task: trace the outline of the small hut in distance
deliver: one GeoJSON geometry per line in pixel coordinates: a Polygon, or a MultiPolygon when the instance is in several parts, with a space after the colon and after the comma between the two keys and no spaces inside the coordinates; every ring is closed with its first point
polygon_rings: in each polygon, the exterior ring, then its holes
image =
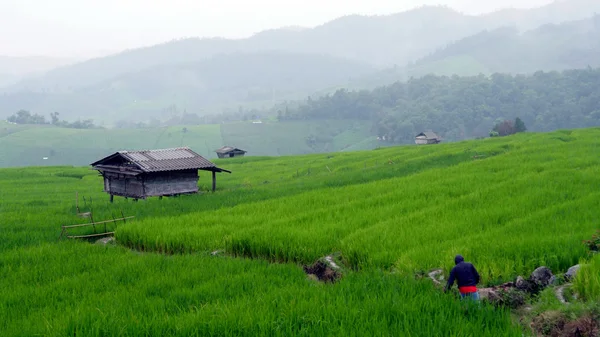
{"type": "Polygon", "coordinates": [[[219,167],[185,146],[180,148],[162,149],[139,151],[120,151],[97,161],[91,164],[93,170],[97,170],[104,179],[104,191],[108,193],[112,203],[114,195],[136,199],[143,199],[154,196],[171,196],[198,192],[198,170],[202,170],[212,172],[212,190],[216,190],[216,173],[223,172],[232,172],[219,167]]]}
{"type": "Polygon", "coordinates": [[[436,144],[441,142],[441,138],[435,133],[431,131],[424,131],[426,132],[422,132],[415,137],[415,142],[417,145],[436,144]]]}
{"type": "Polygon", "coordinates": [[[217,153],[218,158],[227,158],[238,157],[242,157],[248,152],[241,149],[229,146],[224,146],[214,151],[217,153]]]}

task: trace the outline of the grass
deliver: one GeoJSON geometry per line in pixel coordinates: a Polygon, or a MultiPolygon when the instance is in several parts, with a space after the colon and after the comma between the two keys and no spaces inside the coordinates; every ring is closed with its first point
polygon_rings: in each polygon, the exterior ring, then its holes
{"type": "Polygon", "coordinates": [[[369,127],[365,121],[343,120],[322,120],[318,121],[306,121],[264,122],[260,124],[253,124],[249,122],[242,122],[222,124],[221,131],[223,143],[249,150],[249,155],[264,156],[309,154],[319,152],[331,152],[341,150],[344,146],[348,146],[362,141],[369,136],[368,131],[369,127]],[[306,139],[310,134],[319,140],[312,148],[308,143],[306,139]],[[352,134],[351,138],[343,136],[346,133],[352,134]],[[340,141],[347,141],[343,146],[340,141]]]}
{"type": "Polygon", "coordinates": [[[576,279],[574,281],[574,285],[575,289],[585,300],[597,302],[600,301],[600,254],[596,254],[590,261],[588,264],[584,264],[578,274],[576,279]]]}
{"type": "Polygon", "coordinates": [[[270,264],[263,262],[187,255],[181,256],[139,255],[118,247],[103,247],[71,243],[62,245],[48,244],[22,252],[11,252],[2,255],[2,266],[11,266],[0,283],[10,287],[0,302],[0,327],[10,336],[29,336],[39,334],[50,336],[80,335],[91,336],[117,335],[122,336],[158,335],[165,336],[227,336],[236,335],[253,336],[326,335],[401,334],[408,333],[419,336],[430,336],[442,331],[492,336],[498,330],[517,337],[518,331],[506,317],[507,313],[487,308],[470,317],[463,316],[459,303],[432,290],[430,285],[379,272],[350,275],[334,287],[322,286],[306,280],[301,270],[289,265],[270,264]],[[433,292],[424,299],[415,294],[433,292]],[[435,321],[423,320],[424,315],[435,321]],[[441,304],[446,310],[438,310],[441,304]]]}
{"type": "Polygon", "coordinates": [[[69,165],[84,166],[100,158],[120,150],[140,150],[154,148],[164,148],[188,146],[206,158],[216,158],[215,150],[224,145],[236,146],[248,151],[249,156],[309,154],[327,151],[337,151],[344,147],[362,143],[359,149],[371,149],[372,144],[363,142],[369,136],[365,126],[358,121],[294,121],[257,124],[243,122],[217,125],[177,126],[157,128],[131,129],[93,129],[85,130],[62,128],[48,126],[0,124],[0,167],[41,166],[69,165]],[[305,139],[308,134],[324,137],[313,148],[307,144],[305,139]],[[334,137],[349,129],[348,136],[334,137]]]}
{"type": "MultiPolygon", "coordinates": [[[[124,336],[171,335],[185,336],[264,335],[300,335],[521,336],[525,331],[513,322],[508,311],[485,306],[467,316],[454,296],[439,292],[430,282],[415,279],[414,275],[435,267],[451,268],[454,254],[460,253],[477,266],[485,283],[494,283],[530,273],[536,266],[547,265],[559,273],[588,255],[581,241],[591,236],[598,224],[598,140],[600,128],[540,134],[530,133],[508,137],[430,146],[389,147],[370,151],[275,157],[247,157],[214,161],[234,173],[218,175],[218,192],[135,202],[118,198],[110,205],[97,173],[88,169],[63,166],[0,169],[0,288],[0,333],[9,336],[119,335],[124,336]],[[102,245],[58,239],[61,225],[87,222],[75,215],[75,191],[80,197],[81,212],[90,210],[90,199],[96,221],[123,214],[137,217],[116,227],[118,245],[102,245]],[[349,269],[337,284],[319,284],[307,278],[300,267],[338,250],[349,269]],[[211,256],[211,251],[224,248],[227,256],[211,256]]],[[[598,258],[583,267],[575,288],[589,300],[598,300],[598,258]]],[[[200,190],[209,190],[209,175],[200,173],[200,190]]]]}
{"type": "Polygon", "coordinates": [[[217,125],[206,125],[202,126],[188,126],[185,133],[182,127],[176,127],[145,129],[91,129],[87,130],[50,127],[31,127],[4,137],[0,139],[0,167],[16,166],[73,165],[84,166],[98,159],[120,150],[140,150],[152,148],[164,148],[184,146],[189,146],[206,156],[211,157],[215,149],[221,146],[221,135],[217,125]]]}
{"type": "Polygon", "coordinates": [[[484,280],[492,282],[508,279],[519,273],[524,274],[540,265],[546,265],[555,270],[563,270],[576,263],[578,258],[585,253],[585,247],[580,244],[595,228],[598,214],[594,206],[600,194],[595,187],[600,183],[596,157],[584,155],[598,148],[594,144],[552,143],[552,155],[542,149],[551,145],[543,141],[548,136],[540,135],[536,146],[529,144],[536,136],[524,137],[512,144],[498,146],[492,141],[454,144],[446,147],[444,152],[427,153],[429,149],[414,147],[408,150],[392,148],[375,151],[356,162],[356,154],[309,160],[292,177],[278,176],[276,168],[285,163],[295,165],[287,159],[275,159],[256,162],[232,161],[228,167],[237,176],[249,176],[260,167],[272,167],[264,181],[246,179],[247,188],[258,194],[263,189],[271,189],[269,178],[277,183],[293,185],[294,195],[238,204],[232,207],[203,211],[201,216],[195,214],[167,216],[142,221],[118,231],[118,238],[126,244],[139,249],[172,252],[200,252],[223,248],[237,255],[281,261],[306,263],[334,251],[343,251],[349,264],[358,269],[363,267],[396,268],[409,272],[419,268],[448,267],[452,260],[447,257],[462,252],[473,258],[483,271],[484,280]],[[492,157],[484,160],[474,160],[472,154],[489,152],[492,157]],[[506,161],[516,161],[520,165],[509,165],[506,161]]]}

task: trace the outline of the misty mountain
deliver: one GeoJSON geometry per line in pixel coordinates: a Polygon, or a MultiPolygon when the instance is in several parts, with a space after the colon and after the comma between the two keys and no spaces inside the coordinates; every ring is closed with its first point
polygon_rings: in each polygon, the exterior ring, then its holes
{"type": "Polygon", "coordinates": [[[515,9],[505,9],[482,16],[489,24],[488,30],[492,27],[509,26],[513,26],[517,28],[521,31],[527,31],[541,26],[545,24],[557,24],[569,21],[575,21],[588,18],[596,13],[600,14],[600,1],[594,0],[555,0],[554,2],[545,6],[538,8],[529,10],[515,9]]]}
{"type": "Polygon", "coordinates": [[[595,10],[600,11],[600,0],[563,0],[541,8],[526,10],[507,10],[481,16],[464,15],[446,7],[432,7],[426,6],[397,14],[378,16],[366,16],[352,15],[343,17],[310,29],[287,28],[265,31],[246,39],[237,40],[219,39],[186,39],[173,41],[155,46],[126,51],[107,57],[99,58],[51,71],[33,80],[22,81],[18,86],[11,87],[9,91],[67,92],[117,77],[122,74],[162,65],[196,62],[218,55],[239,52],[280,51],[325,54],[371,64],[378,67],[401,66],[421,58],[451,43],[486,29],[494,29],[503,26],[514,26],[520,29],[526,29],[536,25],[584,18],[592,15],[595,10]]]}
{"type": "Polygon", "coordinates": [[[457,75],[464,76],[495,73],[528,74],[541,70],[545,71],[573,69],[600,66],[600,14],[591,18],[558,24],[546,24],[538,28],[521,33],[516,27],[503,27],[492,30],[486,30],[460,40],[423,58],[404,67],[389,68],[358,79],[349,86],[355,89],[376,87],[412,77],[419,77],[430,74],[441,75],[457,75]]]}
{"type": "Polygon", "coordinates": [[[39,56],[33,57],[12,57],[0,55],[0,87],[11,85],[28,76],[39,75],[55,68],[76,62],[76,59],[62,58],[56,58],[39,56]]]}
{"type": "Polygon", "coordinates": [[[218,55],[243,52],[282,51],[298,53],[308,53],[323,54],[371,64],[375,66],[387,66],[393,64],[403,64],[426,54],[436,47],[479,31],[485,27],[477,18],[463,15],[445,7],[423,7],[415,10],[392,15],[367,17],[355,15],[343,17],[311,29],[286,28],[261,32],[247,39],[233,40],[216,38],[210,39],[193,38],[173,41],[155,46],[127,51],[107,57],[89,60],[78,64],[53,70],[42,76],[33,80],[24,81],[17,86],[10,88],[11,91],[19,90],[65,92],[113,78],[128,72],[137,71],[156,66],[195,62],[218,55]]]}
{"type": "Polygon", "coordinates": [[[19,80],[22,79],[18,76],[13,74],[7,73],[0,73],[0,87],[5,86],[7,86],[15,83],[19,80]]]}
{"type": "Polygon", "coordinates": [[[540,70],[562,70],[574,68],[596,67],[600,66],[600,14],[590,19],[560,24],[548,24],[522,34],[513,28],[502,28],[490,31],[486,31],[464,39],[440,51],[422,59],[415,63],[411,72],[447,74],[448,69],[458,69],[458,73],[467,74],[475,69],[487,74],[496,72],[511,73],[530,73],[540,70]],[[453,62],[457,67],[450,66],[453,62]],[[460,71],[462,65],[464,70],[460,71]]]}
{"type": "Polygon", "coordinates": [[[163,65],[129,73],[66,93],[17,93],[0,95],[0,105],[8,112],[13,113],[23,107],[45,115],[57,110],[61,114],[61,118],[75,119],[82,115],[109,123],[119,119],[128,119],[146,120],[168,113],[173,113],[175,109],[201,115],[203,111],[212,112],[211,107],[228,104],[265,101],[267,105],[272,105],[272,100],[287,95],[298,93],[309,93],[315,88],[342,83],[373,72],[374,68],[367,64],[324,55],[276,52],[263,52],[259,53],[237,53],[215,56],[204,61],[171,65],[163,65]]]}

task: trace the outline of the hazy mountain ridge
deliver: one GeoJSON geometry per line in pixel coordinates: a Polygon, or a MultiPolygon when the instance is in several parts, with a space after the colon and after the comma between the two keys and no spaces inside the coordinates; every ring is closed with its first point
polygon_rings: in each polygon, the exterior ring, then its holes
{"type": "Polygon", "coordinates": [[[557,0],[552,3],[541,7],[529,10],[515,9],[507,9],[498,11],[484,15],[483,18],[493,26],[514,26],[521,31],[531,30],[546,24],[557,24],[570,21],[575,21],[587,18],[591,16],[596,12],[600,15],[600,1],[594,0],[557,0]]]}
{"type": "Polygon", "coordinates": [[[224,106],[237,109],[238,105],[259,105],[259,109],[265,109],[276,100],[296,99],[333,90],[324,88],[370,88],[415,76],[420,76],[431,73],[445,75],[473,75],[481,73],[504,72],[512,73],[585,67],[596,64],[594,56],[599,52],[592,42],[600,41],[587,20],[566,24],[546,25],[521,34],[522,29],[535,20],[553,22],[592,13],[592,9],[600,6],[600,2],[588,0],[572,0],[568,2],[558,2],[538,9],[502,11],[481,16],[467,16],[445,7],[422,7],[406,12],[382,16],[345,16],[311,29],[294,27],[261,32],[247,39],[235,40],[217,39],[185,39],[133,50],[56,69],[41,77],[23,82],[9,93],[0,94],[0,113],[7,116],[22,108],[45,115],[57,110],[66,119],[89,118],[108,123],[114,122],[114,118],[134,120],[148,120],[173,107],[199,115],[220,113],[224,106]],[[395,69],[382,67],[396,64],[395,69]]]}
{"type": "Polygon", "coordinates": [[[0,55],[0,87],[4,86],[11,85],[24,78],[29,76],[40,75],[55,68],[71,64],[77,61],[77,58],[60,58],[39,56],[25,57],[20,57],[4,56],[0,55]]]}
{"type": "Polygon", "coordinates": [[[325,54],[383,66],[394,64],[403,64],[410,60],[423,55],[440,44],[469,35],[484,28],[480,22],[471,27],[473,19],[447,8],[424,7],[410,11],[382,17],[348,16],[340,18],[311,29],[298,30],[282,29],[259,33],[247,39],[231,40],[218,38],[206,39],[194,38],[170,41],[159,45],[126,51],[111,56],[89,60],[78,64],[53,70],[36,79],[24,81],[6,90],[11,91],[38,91],[67,92],[79,87],[89,85],[116,77],[122,74],[161,65],[168,65],[198,61],[222,54],[241,52],[279,51],[292,52],[325,54]],[[432,21],[443,26],[442,22],[447,22],[454,29],[431,29],[425,22],[432,21]]]}
{"type": "Polygon", "coordinates": [[[15,111],[27,103],[33,111],[44,111],[47,115],[51,112],[45,108],[51,106],[65,118],[74,119],[84,110],[89,118],[108,123],[126,117],[146,120],[159,117],[165,110],[173,107],[202,115],[202,110],[213,105],[262,101],[270,102],[273,98],[300,92],[310,93],[313,88],[328,85],[343,83],[351,78],[371,73],[373,69],[370,65],[324,55],[277,52],[263,52],[259,53],[238,53],[219,55],[206,60],[172,65],[161,65],[139,71],[130,72],[115,78],[77,89],[70,93],[52,93],[14,94],[0,96],[0,101],[7,111],[15,111]]]}
{"type": "MultiPolygon", "coordinates": [[[[528,74],[541,70],[557,70],[574,69],[600,66],[600,14],[588,19],[554,24],[546,24],[538,28],[523,32],[513,26],[509,26],[483,31],[450,44],[404,67],[388,68],[356,80],[350,85],[350,89],[368,89],[398,81],[406,80],[412,77],[420,77],[430,74],[451,76],[456,75],[466,76],[497,73],[528,74]]],[[[334,88],[322,91],[322,93],[333,92],[334,88]]]]}
{"type": "Polygon", "coordinates": [[[438,52],[423,58],[414,64],[416,68],[421,66],[454,58],[469,57],[489,71],[487,73],[499,72],[508,73],[527,73],[539,70],[559,70],[600,66],[600,14],[589,19],[557,24],[546,24],[536,29],[521,33],[516,29],[507,27],[482,32],[457,42],[438,52]]]}
{"type": "Polygon", "coordinates": [[[367,16],[351,15],[339,18],[310,29],[287,28],[265,31],[246,39],[237,40],[196,38],[177,40],[154,46],[126,51],[108,57],[98,58],[54,70],[34,80],[24,81],[17,86],[11,87],[10,91],[30,90],[35,91],[70,91],[77,87],[89,85],[116,77],[121,74],[155,66],[198,61],[224,53],[264,51],[269,50],[324,54],[352,59],[382,67],[397,65],[401,66],[425,56],[453,42],[486,29],[492,29],[511,24],[519,28],[531,28],[542,24],[580,19],[592,15],[594,10],[600,11],[600,2],[591,0],[556,1],[558,2],[539,8],[526,10],[506,10],[480,16],[465,15],[447,7],[425,6],[408,11],[384,16],[367,16]]]}

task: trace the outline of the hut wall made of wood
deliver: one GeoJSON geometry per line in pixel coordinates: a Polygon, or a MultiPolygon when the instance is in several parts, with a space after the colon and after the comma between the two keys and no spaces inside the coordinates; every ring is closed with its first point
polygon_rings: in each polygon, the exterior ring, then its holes
{"type": "Polygon", "coordinates": [[[423,145],[428,144],[428,139],[427,141],[426,137],[416,137],[415,142],[418,145],[423,145]]]}
{"type": "Polygon", "coordinates": [[[440,142],[436,139],[428,139],[424,137],[416,137],[415,142],[418,146],[419,145],[436,144],[440,142]]]}
{"type": "Polygon", "coordinates": [[[136,198],[142,198],[144,195],[144,186],[143,177],[139,176],[120,175],[120,174],[108,172],[104,174],[104,188],[105,192],[116,195],[129,197],[136,198]]]}
{"type": "Polygon", "coordinates": [[[149,173],[144,176],[145,196],[155,196],[170,195],[190,193],[194,193],[198,192],[198,170],[179,170],[175,171],[149,173]]]}
{"type": "Polygon", "coordinates": [[[238,157],[242,157],[244,156],[246,152],[245,151],[237,150],[232,150],[228,152],[217,152],[218,159],[219,158],[227,158],[238,157]]]}

